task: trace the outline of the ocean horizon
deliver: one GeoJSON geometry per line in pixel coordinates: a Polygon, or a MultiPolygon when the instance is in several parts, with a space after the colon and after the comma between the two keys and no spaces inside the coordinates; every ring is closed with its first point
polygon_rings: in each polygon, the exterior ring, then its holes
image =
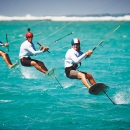
{"type": "Polygon", "coordinates": [[[128,14],[101,14],[85,15],[71,15],[55,16],[33,16],[29,14],[28,14],[24,16],[4,16],[0,15],[0,21],[11,21],[16,20],[20,21],[23,20],[21,21],[26,20],[43,20],[58,21],[125,21],[123,20],[128,21],[130,21],[130,13],[126,13],[128,14]]]}

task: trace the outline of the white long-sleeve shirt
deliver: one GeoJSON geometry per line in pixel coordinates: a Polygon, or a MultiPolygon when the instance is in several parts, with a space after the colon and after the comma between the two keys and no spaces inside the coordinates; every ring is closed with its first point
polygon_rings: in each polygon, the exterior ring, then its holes
{"type": "Polygon", "coordinates": [[[80,51],[76,51],[72,48],[68,50],[65,56],[64,66],[67,67],[71,67],[74,63],[78,63],[85,57],[87,57],[84,55],[86,54],[80,51]]]}
{"type": "Polygon", "coordinates": [[[43,51],[38,50],[40,51],[36,51],[34,44],[29,42],[27,40],[21,44],[20,48],[19,57],[20,59],[24,57],[29,57],[33,55],[40,54],[38,53],[43,53],[43,51]]]}

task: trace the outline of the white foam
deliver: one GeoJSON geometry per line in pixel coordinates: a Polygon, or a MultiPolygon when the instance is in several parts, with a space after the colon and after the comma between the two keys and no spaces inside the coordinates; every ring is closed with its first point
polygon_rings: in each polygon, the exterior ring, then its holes
{"type": "Polygon", "coordinates": [[[25,77],[23,78],[32,79],[36,79],[41,78],[41,75],[39,71],[38,71],[33,67],[25,67],[21,66],[21,74],[25,77]]]}
{"type": "Polygon", "coordinates": [[[0,103],[3,103],[12,102],[12,100],[0,100],[0,103]]]}
{"type": "Polygon", "coordinates": [[[74,84],[74,82],[70,81],[68,82],[62,82],[62,87],[65,89],[72,87],[74,84]]]}
{"type": "Polygon", "coordinates": [[[129,104],[130,102],[130,96],[128,91],[128,93],[123,91],[121,92],[117,92],[114,97],[114,99],[117,105],[118,104],[129,104]]]}
{"type": "Polygon", "coordinates": [[[0,21],[5,21],[20,20],[18,21],[23,20],[44,20],[59,21],[130,21],[130,15],[118,16],[80,16],[82,17],[78,16],[43,16],[39,17],[35,16],[30,16],[32,15],[28,14],[25,16],[20,16],[22,17],[18,16],[12,16],[14,17],[5,16],[0,16],[0,21]]]}

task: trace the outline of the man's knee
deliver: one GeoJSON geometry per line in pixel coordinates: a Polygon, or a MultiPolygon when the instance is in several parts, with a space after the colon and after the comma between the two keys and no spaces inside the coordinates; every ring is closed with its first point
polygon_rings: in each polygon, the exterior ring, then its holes
{"type": "Polygon", "coordinates": [[[33,66],[37,66],[38,65],[37,62],[33,61],[31,61],[31,65],[33,66]]]}
{"type": "Polygon", "coordinates": [[[0,53],[2,57],[3,55],[3,57],[8,56],[8,54],[4,52],[2,52],[0,53]]]}
{"type": "Polygon", "coordinates": [[[78,74],[81,79],[84,78],[85,78],[85,74],[84,73],[80,73],[78,74]]]}
{"type": "Polygon", "coordinates": [[[92,75],[91,74],[87,74],[87,78],[90,79],[92,78],[92,75]]]}

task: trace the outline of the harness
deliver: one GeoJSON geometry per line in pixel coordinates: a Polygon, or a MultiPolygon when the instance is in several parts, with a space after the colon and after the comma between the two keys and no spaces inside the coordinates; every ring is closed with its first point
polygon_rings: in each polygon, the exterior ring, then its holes
{"type": "Polygon", "coordinates": [[[81,66],[81,62],[77,63],[79,64],[74,63],[72,66],[76,69],[77,69],[81,66]]]}

